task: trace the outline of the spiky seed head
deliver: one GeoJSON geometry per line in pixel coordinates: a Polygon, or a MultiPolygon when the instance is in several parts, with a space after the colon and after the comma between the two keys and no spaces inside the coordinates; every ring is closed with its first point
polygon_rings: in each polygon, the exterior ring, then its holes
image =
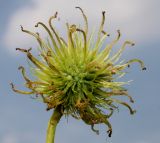
{"type": "Polygon", "coordinates": [[[120,57],[126,46],[134,46],[134,43],[130,41],[125,41],[121,48],[113,55],[110,54],[114,46],[119,40],[121,35],[120,30],[117,30],[117,34],[116,38],[102,49],[103,40],[109,36],[109,34],[103,30],[105,19],[105,11],[102,12],[102,21],[97,35],[97,39],[95,42],[93,34],[89,35],[88,32],[88,23],[87,18],[83,11],[80,7],[75,7],[80,10],[85,22],[85,26],[84,30],[73,24],[71,25],[67,23],[68,36],[68,40],[67,42],[58,34],[53,26],[52,22],[57,16],[57,11],[49,20],[49,28],[43,22],[38,22],[35,27],[41,26],[45,29],[49,36],[48,42],[41,38],[39,34],[26,30],[21,26],[22,31],[33,36],[39,44],[40,50],[40,58],[33,56],[30,49],[25,49],[17,48],[17,50],[25,53],[33,65],[32,70],[36,80],[32,80],[27,77],[25,72],[25,68],[21,66],[19,67],[25,80],[25,85],[31,91],[23,91],[15,89],[14,85],[11,82],[12,89],[16,92],[22,94],[34,94],[37,98],[41,97],[42,101],[47,105],[47,110],[53,109],[59,106],[61,109],[62,114],[71,115],[77,119],[82,119],[87,124],[91,125],[93,130],[98,134],[98,131],[93,128],[93,124],[105,123],[108,127],[108,135],[111,136],[112,132],[112,128],[108,118],[112,116],[114,110],[118,108],[116,105],[117,103],[127,107],[132,115],[135,111],[126,103],[115,98],[115,96],[125,96],[129,98],[132,103],[133,99],[129,96],[127,91],[123,86],[129,82],[121,82],[117,81],[117,78],[126,74],[124,71],[131,63],[138,62],[143,70],[146,69],[142,61],[138,59],[133,59],[126,62],[120,62],[120,57]]]}

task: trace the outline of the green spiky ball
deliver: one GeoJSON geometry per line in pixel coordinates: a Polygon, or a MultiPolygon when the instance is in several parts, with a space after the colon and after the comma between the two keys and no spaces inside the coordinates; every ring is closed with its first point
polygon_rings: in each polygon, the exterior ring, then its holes
{"type": "Polygon", "coordinates": [[[34,57],[31,53],[31,49],[28,50],[19,48],[15,49],[25,53],[28,58],[34,66],[32,70],[36,79],[33,81],[26,76],[24,67],[19,67],[26,82],[25,85],[31,91],[27,92],[18,90],[11,83],[13,91],[23,94],[34,94],[41,97],[46,105],[47,103],[47,110],[54,109],[59,107],[63,115],[71,115],[77,119],[81,119],[87,124],[91,125],[93,131],[95,131],[98,135],[98,131],[93,128],[94,124],[105,123],[108,127],[108,133],[110,137],[112,133],[112,128],[110,123],[107,119],[113,114],[114,110],[118,108],[116,103],[126,106],[129,110],[132,115],[135,112],[128,104],[120,100],[115,98],[115,96],[126,96],[133,102],[132,98],[128,94],[124,86],[127,82],[121,82],[117,81],[117,78],[126,74],[124,71],[131,63],[136,62],[140,63],[142,69],[145,69],[143,62],[138,59],[133,59],[129,61],[125,62],[120,62],[120,57],[123,51],[127,45],[132,46],[135,44],[129,41],[125,41],[121,48],[113,55],[110,54],[114,45],[118,42],[121,35],[119,29],[117,32],[117,37],[112,42],[108,44],[103,49],[102,45],[105,39],[109,36],[103,29],[105,18],[105,12],[102,12],[102,21],[98,32],[96,42],[93,34],[89,35],[88,32],[88,22],[86,16],[80,7],[76,7],[82,12],[83,17],[85,21],[85,26],[84,30],[80,28],[73,24],[73,25],[66,24],[68,32],[68,41],[66,42],[58,33],[52,25],[52,21],[57,17],[57,13],[49,19],[49,28],[41,22],[36,23],[36,27],[42,26],[45,29],[49,36],[49,40],[47,41],[41,38],[39,34],[26,30],[21,26],[22,31],[31,35],[36,38],[39,44],[40,50],[40,58],[34,57]]]}

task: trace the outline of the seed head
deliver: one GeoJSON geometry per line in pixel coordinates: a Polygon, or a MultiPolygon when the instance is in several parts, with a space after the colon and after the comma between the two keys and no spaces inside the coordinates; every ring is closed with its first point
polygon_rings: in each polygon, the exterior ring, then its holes
{"type": "Polygon", "coordinates": [[[125,96],[129,98],[130,102],[134,102],[134,101],[123,86],[129,82],[120,82],[116,79],[127,74],[124,70],[130,66],[133,62],[138,62],[143,70],[146,69],[142,61],[138,59],[133,59],[126,62],[120,62],[120,56],[127,46],[132,46],[135,44],[130,41],[125,41],[121,48],[113,55],[111,56],[112,49],[119,40],[121,35],[120,30],[117,30],[117,35],[114,40],[102,49],[103,40],[110,35],[104,31],[105,15],[105,11],[102,12],[102,19],[97,36],[97,40],[95,42],[93,34],[89,35],[88,32],[88,21],[86,16],[80,7],[75,7],[80,10],[85,22],[85,27],[82,29],[74,24],[70,25],[68,22],[66,25],[67,26],[68,42],[60,36],[53,26],[52,22],[57,18],[57,11],[49,20],[49,28],[43,22],[39,22],[34,26],[37,27],[42,26],[47,32],[49,37],[48,41],[42,39],[38,33],[34,33],[25,29],[21,26],[22,31],[34,37],[39,44],[40,49],[40,53],[39,57],[33,56],[30,49],[15,48],[19,51],[25,53],[27,57],[31,62],[33,66],[32,71],[36,79],[37,80],[32,80],[26,76],[25,68],[21,65],[19,68],[25,81],[25,86],[31,91],[25,91],[17,90],[11,82],[12,90],[21,94],[34,94],[37,98],[41,98],[43,102],[47,105],[47,110],[53,109],[59,106],[63,115],[70,115],[77,119],[82,119],[87,124],[91,125],[93,131],[98,134],[100,132],[94,129],[94,124],[105,123],[108,127],[108,135],[111,136],[112,132],[112,128],[110,122],[108,121],[117,107],[117,103],[129,108],[130,114],[134,114],[135,112],[127,103],[115,98],[115,96],[125,96]]]}

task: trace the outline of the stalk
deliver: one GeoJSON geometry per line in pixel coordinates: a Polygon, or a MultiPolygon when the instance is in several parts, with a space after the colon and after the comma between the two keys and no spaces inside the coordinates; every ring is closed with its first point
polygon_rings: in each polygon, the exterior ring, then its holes
{"type": "Polygon", "coordinates": [[[62,114],[60,108],[61,107],[57,107],[57,109],[56,107],[48,123],[47,135],[46,139],[46,143],[54,143],[55,133],[57,124],[58,124],[62,116],[62,114]]]}

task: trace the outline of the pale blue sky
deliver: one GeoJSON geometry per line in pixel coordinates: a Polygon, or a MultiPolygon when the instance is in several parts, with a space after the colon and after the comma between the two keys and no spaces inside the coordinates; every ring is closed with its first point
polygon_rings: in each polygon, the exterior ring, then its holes
{"type": "Polygon", "coordinates": [[[20,32],[19,25],[24,24],[22,25],[28,28],[33,29],[35,23],[40,20],[47,22],[48,17],[53,13],[58,10],[61,18],[60,27],[57,22],[56,25],[61,33],[64,34],[63,26],[61,23],[68,21],[71,23],[83,23],[82,17],[79,12],[76,11],[74,7],[78,5],[83,8],[88,16],[90,27],[98,26],[102,10],[106,10],[109,14],[105,26],[114,37],[116,29],[121,29],[123,35],[121,42],[125,39],[130,39],[136,42],[136,46],[132,49],[127,49],[124,53],[124,57],[128,59],[135,58],[141,58],[145,63],[148,71],[142,72],[137,65],[133,65],[127,76],[124,80],[134,80],[128,88],[130,93],[134,98],[136,102],[133,106],[138,111],[134,116],[130,116],[128,112],[125,108],[121,108],[120,112],[115,114],[110,120],[113,125],[113,137],[108,140],[105,126],[97,126],[102,133],[98,136],[91,131],[89,126],[85,125],[82,121],[77,121],[71,118],[67,121],[64,117],[61,121],[57,129],[56,138],[56,143],[82,143],[80,142],[89,143],[154,143],[159,142],[160,138],[160,101],[160,97],[159,93],[160,85],[160,79],[159,75],[160,71],[160,55],[160,22],[159,11],[160,0],[154,0],[88,0],[44,0],[0,0],[0,82],[0,143],[44,143],[46,133],[47,123],[52,111],[48,112],[45,111],[45,105],[34,100],[26,96],[13,93],[10,88],[9,84],[12,80],[18,86],[22,88],[23,86],[23,80],[20,73],[17,69],[19,65],[23,65],[27,67],[26,57],[22,54],[17,54],[14,49],[17,47],[30,46],[35,45],[29,37],[20,32]]]}

